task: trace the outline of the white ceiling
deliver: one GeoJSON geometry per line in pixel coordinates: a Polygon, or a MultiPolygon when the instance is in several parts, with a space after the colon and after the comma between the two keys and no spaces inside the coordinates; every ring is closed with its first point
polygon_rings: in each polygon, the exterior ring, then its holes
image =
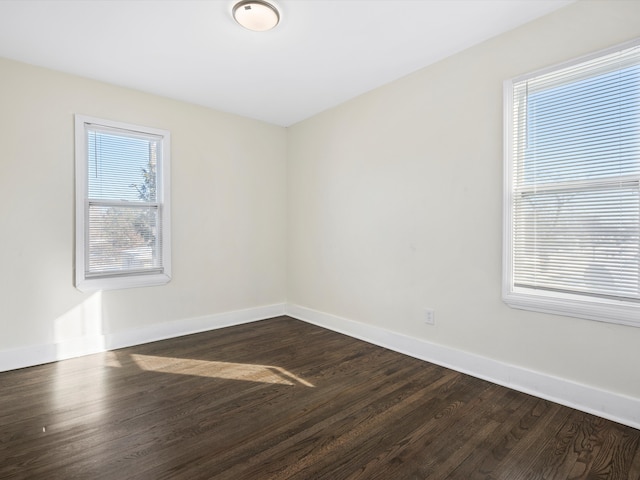
{"type": "Polygon", "coordinates": [[[141,90],[284,126],[290,125],[494,36],[566,5],[573,0],[273,0],[281,12],[281,22],[273,31],[260,33],[245,30],[232,21],[231,10],[236,0],[74,0],[0,0],[0,56],[141,90]]]}

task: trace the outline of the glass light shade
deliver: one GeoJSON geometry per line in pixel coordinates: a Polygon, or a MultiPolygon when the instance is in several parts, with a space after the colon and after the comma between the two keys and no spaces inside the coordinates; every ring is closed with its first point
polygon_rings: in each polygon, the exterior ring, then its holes
{"type": "Polygon", "coordinates": [[[253,31],[266,31],[275,27],[278,23],[280,18],[278,10],[272,5],[266,2],[259,0],[244,0],[237,3],[233,9],[233,18],[242,26],[253,31]]]}

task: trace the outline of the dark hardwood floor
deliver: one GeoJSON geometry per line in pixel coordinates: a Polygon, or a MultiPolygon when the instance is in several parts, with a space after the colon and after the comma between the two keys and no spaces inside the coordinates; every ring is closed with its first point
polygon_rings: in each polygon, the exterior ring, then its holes
{"type": "Polygon", "coordinates": [[[393,480],[426,479],[494,479],[517,480],[552,479],[615,479],[636,480],[640,479],[640,431],[633,429],[285,317],[273,319],[0,374],[0,479],[8,479],[279,479],[376,479],[393,480]]]}

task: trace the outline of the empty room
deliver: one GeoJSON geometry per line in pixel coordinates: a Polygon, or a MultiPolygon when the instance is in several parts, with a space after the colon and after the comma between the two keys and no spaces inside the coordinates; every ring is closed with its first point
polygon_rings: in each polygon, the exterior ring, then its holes
{"type": "Polygon", "coordinates": [[[2,0],[0,8],[0,479],[534,480],[640,480],[640,0],[2,0]]]}

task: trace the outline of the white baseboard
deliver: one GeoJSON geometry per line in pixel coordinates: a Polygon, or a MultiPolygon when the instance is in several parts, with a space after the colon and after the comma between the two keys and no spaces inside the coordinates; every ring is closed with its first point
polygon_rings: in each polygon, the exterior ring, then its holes
{"type": "Polygon", "coordinates": [[[50,344],[32,346],[9,350],[0,351],[0,371],[7,371],[101,352],[211,330],[280,316],[285,314],[286,307],[285,303],[266,306],[168,322],[130,330],[108,334],[85,336],[50,344]]]}
{"type": "Polygon", "coordinates": [[[278,304],[157,324],[110,334],[87,336],[56,343],[0,351],[0,371],[7,371],[100,352],[252,322],[285,315],[423,360],[554,402],[640,429],[640,399],[614,393],[455,349],[397,333],[389,330],[295,305],[278,304]]]}
{"type": "Polygon", "coordinates": [[[640,430],[640,399],[614,393],[502,362],[404,335],[385,329],[295,305],[289,304],[286,309],[286,314],[294,318],[341,333],[423,360],[439,365],[516,390],[542,398],[636,428],[640,430]]]}

